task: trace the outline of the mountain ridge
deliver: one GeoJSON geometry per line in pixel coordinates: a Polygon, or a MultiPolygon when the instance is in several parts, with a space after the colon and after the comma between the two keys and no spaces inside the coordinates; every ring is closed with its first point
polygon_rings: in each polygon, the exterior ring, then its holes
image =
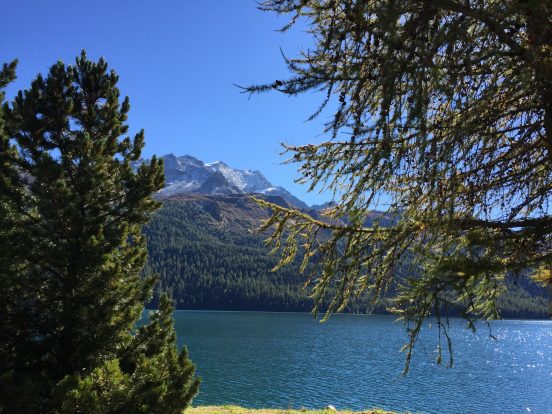
{"type": "MultiPolygon", "coordinates": [[[[259,195],[281,197],[292,206],[304,210],[312,209],[306,203],[296,197],[283,187],[274,185],[258,170],[232,168],[222,160],[208,163],[190,155],[177,156],[171,153],[159,157],[164,161],[165,177],[165,187],[156,193],[155,197],[162,200],[181,194],[227,195],[234,194],[261,194],[259,195]]],[[[140,159],[132,164],[134,169],[143,163],[147,163],[149,159],[140,159]]]]}

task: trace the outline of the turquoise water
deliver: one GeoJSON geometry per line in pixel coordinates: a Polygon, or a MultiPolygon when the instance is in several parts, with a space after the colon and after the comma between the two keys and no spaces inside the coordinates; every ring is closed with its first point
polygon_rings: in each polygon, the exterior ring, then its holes
{"type": "Polygon", "coordinates": [[[460,319],[451,320],[455,362],[454,369],[435,364],[435,344],[438,329],[429,326],[424,330],[416,349],[410,374],[406,377],[401,376],[405,356],[398,351],[407,339],[403,325],[395,323],[392,316],[333,315],[328,322],[321,324],[308,314],[288,313],[176,311],[174,315],[180,344],[185,343],[204,383],[194,405],[236,404],[248,407],[318,408],[331,404],[340,409],[348,408],[358,410],[373,407],[427,413],[552,413],[552,321],[502,321],[493,323],[491,332],[498,340],[490,339],[488,327],[482,324],[476,335],[464,330],[460,319]]]}

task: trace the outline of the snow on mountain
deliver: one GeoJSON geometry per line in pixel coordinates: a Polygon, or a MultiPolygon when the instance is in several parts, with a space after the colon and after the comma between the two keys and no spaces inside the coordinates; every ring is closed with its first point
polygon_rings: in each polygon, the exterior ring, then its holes
{"type": "Polygon", "coordinates": [[[211,174],[205,169],[205,165],[202,161],[190,156],[183,156],[177,157],[172,154],[169,154],[162,157],[165,168],[165,178],[167,183],[180,182],[195,182],[200,183],[207,179],[211,174]]]}
{"type": "MultiPolygon", "coordinates": [[[[220,161],[207,164],[200,160],[189,155],[179,156],[168,154],[161,157],[164,161],[165,175],[165,187],[158,192],[158,198],[166,198],[180,194],[202,194],[217,195],[240,194],[261,194],[271,196],[279,196],[291,204],[302,209],[309,209],[307,205],[283,188],[273,186],[258,170],[243,170],[235,169],[220,161]]],[[[133,164],[135,168],[142,163],[148,161],[142,159],[133,164]]]]}
{"type": "Polygon", "coordinates": [[[214,171],[221,173],[230,183],[246,193],[257,193],[264,189],[273,186],[259,171],[233,169],[223,162],[221,161],[217,161],[213,163],[206,164],[206,167],[214,171]]]}

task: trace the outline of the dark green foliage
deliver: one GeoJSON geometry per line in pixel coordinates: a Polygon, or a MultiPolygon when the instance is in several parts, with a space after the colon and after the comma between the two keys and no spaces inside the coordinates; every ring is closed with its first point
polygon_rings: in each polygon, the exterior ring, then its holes
{"type": "Polygon", "coordinates": [[[86,376],[74,375],[65,377],[54,392],[55,406],[59,407],[57,412],[70,414],[77,412],[123,414],[127,413],[162,414],[181,414],[198,391],[199,381],[194,378],[194,367],[189,360],[185,346],[178,354],[176,347],[176,336],[173,326],[172,313],[174,309],[167,295],[161,295],[158,310],[150,315],[150,321],[147,325],[140,327],[130,344],[120,358],[105,361],[86,376]]]}
{"type": "MultiPolygon", "coordinates": [[[[11,275],[18,271],[17,249],[14,248],[13,238],[15,234],[15,230],[19,223],[20,219],[15,213],[15,208],[9,197],[7,196],[10,182],[10,178],[13,178],[14,172],[9,162],[7,162],[6,157],[0,157],[0,262],[3,266],[0,266],[0,298],[9,291],[11,283],[11,275]]],[[[3,104],[4,96],[4,89],[11,81],[15,79],[15,73],[16,61],[9,65],[4,64],[0,73],[0,105],[3,104]]],[[[13,156],[14,149],[9,146],[9,138],[4,129],[5,125],[3,108],[0,106],[0,154],[11,152],[13,156]]],[[[12,325],[9,320],[0,322],[0,337],[4,335],[9,338],[13,333],[9,329],[12,325]]],[[[1,300],[0,305],[5,305],[7,301],[1,300]]],[[[4,345],[4,341],[0,341],[0,346],[4,345]]],[[[7,309],[0,308],[0,313],[7,309]]],[[[0,351],[5,351],[1,347],[0,351]]]]}
{"type": "Polygon", "coordinates": [[[190,202],[168,201],[145,227],[144,232],[147,237],[149,261],[145,271],[160,274],[159,289],[170,291],[178,309],[188,309],[266,310],[279,311],[308,311],[313,304],[306,291],[301,288],[301,280],[297,277],[298,265],[292,266],[273,273],[271,269],[277,264],[277,260],[268,254],[268,249],[264,246],[263,237],[249,232],[252,225],[247,222],[242,224],[234,222],[231,227],[225,227],[201,206],[190,202]]]}
{"type": "MultiPolygon", "coordinates": [[[[224,212],[224,203],[216,200],[200,203],[185,199],[167,201],[144,228],[148,243],[148,263],[146,271],[160,275],[159,289],[170,291],[178,309],[260,310],[267,311],[311,311],[313,304],[309,288],[303,286],[303,280],[299,273],[300,262],[297,258],[289,265],[272,272],[278,261],[264,244],[265,235],[256,234],[249,231],[255,225],[242,217],[251,214],[247,203],[232,212],[224,212]],[[215,209],[219,214],[212,216],[215,209]]],[[[504,317],[527,318],[545,318],[547,314],[547,299],[545,290],[529,282],[514,286],[513,281],[499,300],[499,307],[504,317]]],[[[350,301],[344,311],[358,313],[386,313],[386,301],[381,301],[374,306],[368,296],[362,296],[350,301]]],[[[450,309],[450,315],[460,315],[460,309],[450,309]]],[[[326,309],[329,303],[327,297],[321,305],[321,309],[326,309]]]]}
{"type": "Polygon", "coordinates": [[[134,327],[151,295],[155,279],[141,276],[146,259],[145,241],[140,228],[160,205],[150,195],[163,186],[163,164],[155,158],[134,172],[130,164],[139,158],[144,142],[143,130],[131,138],[123,137],[129,129],[125,123],[130,106],[127,97],[120,103],[116,72],[107,70],[106,61],[90,62],[83,53],[72,67],[59,62],[53,66],[46,77],[38,76],[27,90],[19,92],[12,104],[3,107],[8,141],[3,142],[0,162],[5,172],[1,196],[16,221],[16,227],[4,219],[1,230],[10,239],[10,256],[3,265],[1,303],[2,312],[0,412],[45,412],[49,410],[71,412],[116,412],[111,408],[141,401],[130,392],[121,393],[119,383],[137,388],[141,378],[146,412],[176,412],[174,406],[184,409],[197,389],[192,366],[184,355],[177,357],[168,301],[152,321],[148,333],[139,333],[141,343],[148,347],[146,352],[136,349],[134,327]],[[102,389],[104,380],[114,387],[102,389]]]}

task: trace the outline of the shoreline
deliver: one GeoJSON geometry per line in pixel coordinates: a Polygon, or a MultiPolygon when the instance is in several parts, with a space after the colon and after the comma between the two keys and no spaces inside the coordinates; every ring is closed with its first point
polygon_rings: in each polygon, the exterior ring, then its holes
{"type": "Polygon", "coordinates": [[[198,406],[190,407],[184,411],[187,414],[361,414],[398,414],[398,412],[389,411],[381,409],[375,408],[366,409],[361,411],[343,410],[338,410],[326,408],[316,409],[307,409],[303,408],[297,409],[292,408],[286,409],[277,409],[267,408],[255,409],[232,405],[226,405],[222,406],[198,406]]]}
{"type": "MultiPolygon", "coordinates": [[[[255,313],[278,314],[297,314],[312,315],[312,312],[292,311],[277,311],[255,310],[233,310],[211,309],[175,309],[174,312],[195,312],[218,313],[255,313]]],[[[343,312],[339,313],[332,313],[331,317],[339,315],[346,315],[364,317],[377,317],[381,316],[388,317],[395,317],[397,320],[400,316],[388,313],[354,313],[343,312]]],[[[540,322],[548,322],[552,323],[552,318],[513,318],[504,318],[492,320],[488,322],[515,321],[540,322]]],[[[461,316],[450,316],[449,319],[454,319],[465,320],[461,316]]],[[[326,314],[323,312],[319,312],[319,317],[316,319],[320,319],[326,314]]],[[[154,311],[157,309],[151,308],[144,308],[144,311],[154,311]]],[[[426,319],[428,320],[432,320],[436,318],[431,316],[426,319]]],[[[482,318],[477,321],[484,321],[482,318]]]]}

